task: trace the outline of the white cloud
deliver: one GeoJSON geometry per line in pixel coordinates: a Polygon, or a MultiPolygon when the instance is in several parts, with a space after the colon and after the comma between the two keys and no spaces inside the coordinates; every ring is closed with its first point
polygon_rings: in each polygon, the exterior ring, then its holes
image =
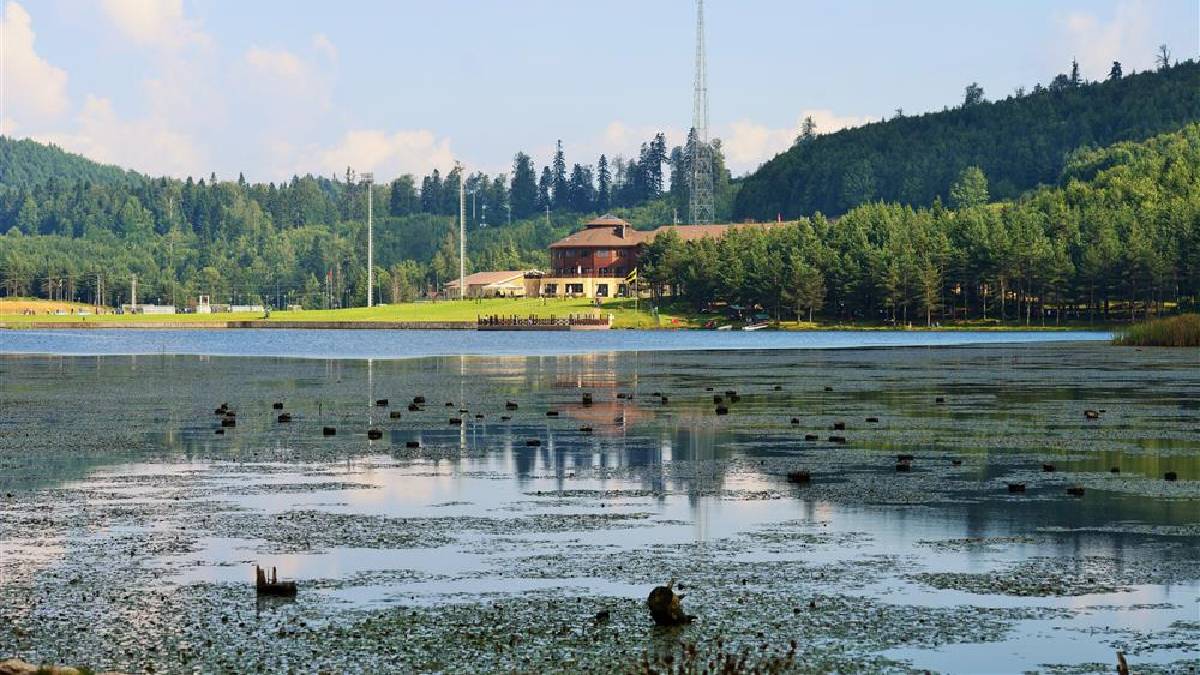
{"type": "Polygon", "coordinates": [[[865,116],[840,116],[828,109],[802,110],[797,117],[794,125],[786,128],[773,128],[748,120],[740,120],[731,124],[720,136],[728,167],[735,175],[754,169],[777,154],[789,148],[799,134],[804,118],[811,116],[816,124],[818,134],[830,133],[846,128],[863,125],[873,119],[865,116]]]}
{"type": "Polygon", "coordinates": [[[114,164],[153,174],[184,175],[205,175],[212,166],[191,137],[168,128],[158,117],[148,117],[136,120],[119,119],[109,99],[89,95],[77,117],[75,129],[71,132],[39,134],[33,135],[36,140],[52,143],[100,162],[114,164]]]}
{"type": "Polygon", "coordinates": [[[212,40],[202,31],[197,22],[184,15],[182,0],[103,0],[102,7],[110,19],[125,36],[139,44],[171,51],[177,51],[193,45],[209,46],[212,40]]]}
{"type": "Polygon", "coordinates": [[[329,38],[324,33],[316,33],[312,39],[312,45],[315,50],[325,56],[330,61],[337,62],[339,54],[337,48],[329,38]]]}
{"type": "Polygon", "coordinates": [[[286,50],[280,49],[268,49],[256,46],[252,46],[245,54],[245,60],[250,66],[261,74],[274,80],[292,83],[300,83],[308,77],[308,69],[296,55],[286,50]]]}
{"type": "MultiPolygon", "coordinates": [[[[1079,62],[1084,76],[1090,79],[1104,79],[1113,61],[1125,61],[1126,71],[1132,66],[1143,68],[1149,66],[1153,59],[1154,45],[1150,37],[1150,10],[1142,0],[1128,0],[1118,4],[1111,20],[1105,23],[1094,13],[1083,11],[1070,12],[1060,19],[1063,36],[1062,43],[1071,51],[1067,58],[1074,58],[1079,62]]],[[[1062,54],[1056,48],[1054,57],[1061,60],[1062,54]]],[[[1063,69],[1062,63],[1055,63],[1056,67],[1063,69]]]]}
{"type": "Polygon", "coordinates": [[[0,131],[11,134],[18,121],[42,120],[62,116],[68,110],[67,74],[64,70],[54,66],[37,54],[31,16],[22,5],[10,0],[4,8],[4,16],[0,18],[0,33],[3,37],[3,90],[0,95],[4,97],[0,131]]]}
{"type": "MultiPolygon", "coordinates": [[[[405,173],[424,174],[436,168],[444,173],[453,167],[455,159],[448,138],[439,138],[430,130],[405,130],[389,133],[379,130],[353,130],[344,134],[334,146],[296,156],[292,173],[340,173],[349,165],[357,171],[375,171],[380,182],[405,173]]],[[[295,152],[291,145],[276,146],[276,151],[295,152]]]]}

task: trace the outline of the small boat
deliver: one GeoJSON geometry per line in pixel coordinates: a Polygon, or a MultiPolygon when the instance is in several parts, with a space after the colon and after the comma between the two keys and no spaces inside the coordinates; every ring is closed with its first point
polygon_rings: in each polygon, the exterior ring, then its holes
{"type": "Polygon", "coordinates": [[[732,326],[730,325],[723,325],[716,327],[715,330],[720,331],[727,331],[732,330],[732,326]]]}
{"type": "Polygon", "coordinates": [[[769,327],[769,323],[756,323],[754,324],[749,324],[745,325],[742,329],[744,331],[754,331],[769,327]]]}

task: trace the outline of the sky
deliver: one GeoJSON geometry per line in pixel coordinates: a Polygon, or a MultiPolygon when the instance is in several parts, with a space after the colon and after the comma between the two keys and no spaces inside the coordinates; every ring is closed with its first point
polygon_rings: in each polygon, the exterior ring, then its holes
{"type": "MultiPolygon", "coordinates": [[[[599,154],[635,156],[640,143],[661,129],[671,144],[681,143],[691,123],[695,41],[695,0],[461,0],[457,2],[264,0],[0,0],[0,132],[50,142],[92,158],[155,175],[235,177],[240,171],[251,181],[279,181],[295,174],[374,170],[379,181],[463,162],[470,171],[507,172],[518,149],[545,165],[560,138],[569,163],[594,164],[599,154]]],[[[1139,72],[1152,67],[1158,44],[1166,43],[1179,60],[1200,55],[1200,0],[949,0],[820,2],[805,0],[708,0],[705,9],[711,135],[721,139],[732,172],[747,173],[789,146],[805,116],[813,116],[821,133],[893,115],[898,108],[912,115],[959,103],[966,85],[977,81],[991,100],[1050,80],[1077,59],[1086,79],[1103,79],[1114,59],[1139,72]]]]}

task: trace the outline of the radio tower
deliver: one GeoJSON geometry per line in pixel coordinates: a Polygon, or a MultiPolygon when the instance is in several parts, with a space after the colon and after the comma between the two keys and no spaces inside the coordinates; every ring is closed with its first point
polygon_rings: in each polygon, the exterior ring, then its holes
{"type": "Polygon", "coordinates": [[[715,212],[713,189],[713,161],[708,132],[708,103],[703,11],[703,0],[697,0],[696,48],[695,63],[694,100],[692,128],[695,140],[694,146],[691,150],[691,171],[689,177],[689,215],[691,224],[710,224],[714,222],[715,212]]]}

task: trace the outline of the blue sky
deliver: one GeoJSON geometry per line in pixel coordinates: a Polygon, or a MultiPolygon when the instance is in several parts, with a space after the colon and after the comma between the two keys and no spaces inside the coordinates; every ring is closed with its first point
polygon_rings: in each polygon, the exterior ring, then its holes
{"type": "MultiPolygon", "coordinates": [[[[694,39],[693,0],[547,0],[327,3],[269,0],[0,0],[3,5],[3,131],[53,142],[86,155],[154,174],[234,176],[240,169],[250,180],[278,180],[296,173],[375,169],[379,179],[465,162],[471,170],[504,171],[519,148],[546,162],[556,139],[563,139],[569,162],[593,163],[600,152],[629,155],[657,129],[677,143],[690,124],[694,39]]],[[[966,84],[977,80],[991,99],[1050,79],[1077,58],[1087,79],[1102,79],[1113,59],[1137,71],[1151,67],[1157,45],[1167,43],[1179,59],[1195,58],[1200,50],[1200,3],[1195,0],[1001,0],[819,3],[800,0],[708,0],[706,7],[711,124],[737,174],[752,169],[787,146],[807,113],[824,132],[893,114],[897,107],[914,114],[957,103],[966,84]]]]}

